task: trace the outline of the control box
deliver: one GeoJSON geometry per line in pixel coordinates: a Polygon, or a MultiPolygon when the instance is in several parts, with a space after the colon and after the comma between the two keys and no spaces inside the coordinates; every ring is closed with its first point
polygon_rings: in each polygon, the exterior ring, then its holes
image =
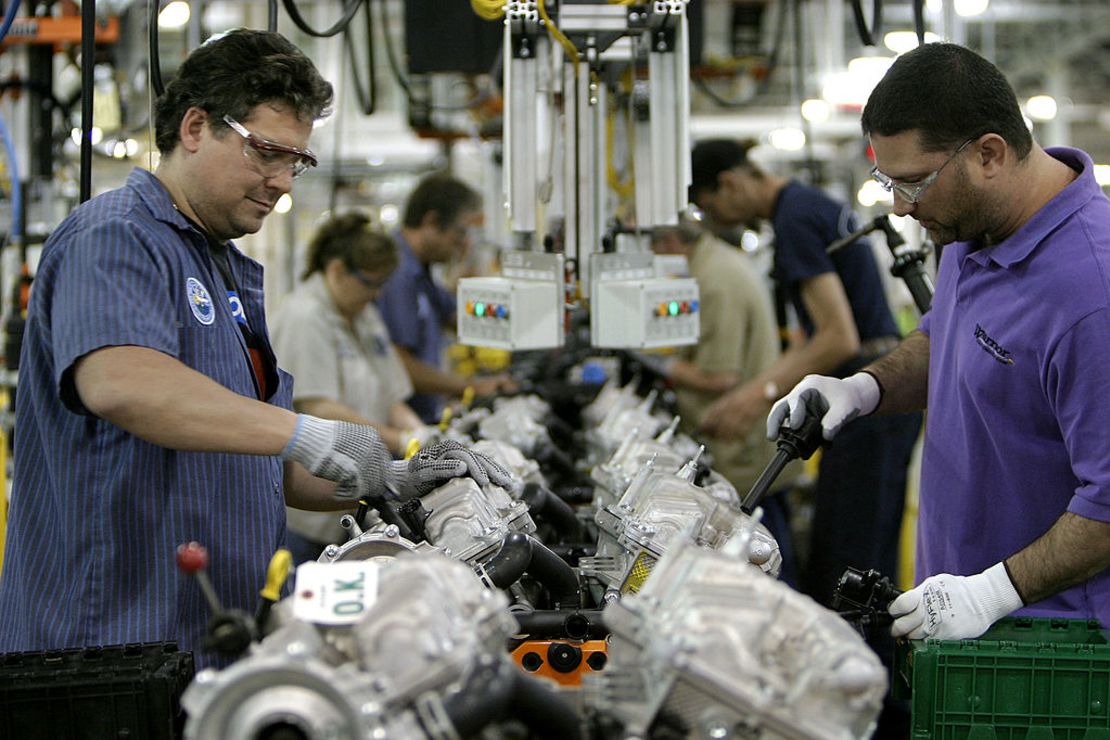
{"type": "Polygon", "coordinates": [[[533,349],[559,346],[562,342],[558,337],[562,317],[561,312],[562,299],[555,284],[501,277],[466,278],[459,281],[458,294],[457,329],[459,341],[465,344],[507,349],[533,349]]]}
{"type": "Polygon", "coordinates": [[[465,278],[459,281],[457,293],[457,332],[459,341],[464,344],[514,350],[555,348],[563,345],[564,291],[563,259],[561,255],[513,251],[502,253],[502,277],[465,278]]]}
{"type": "Polygon", "coordinates": [[[591,255],[591,342],[593,346],[607,348],[640,349],[681,346],[697,343],[700,333],[700,303],[697,282],[690,278],[658,278],[652,252],[635,253],[607,253],[591,255]]]}

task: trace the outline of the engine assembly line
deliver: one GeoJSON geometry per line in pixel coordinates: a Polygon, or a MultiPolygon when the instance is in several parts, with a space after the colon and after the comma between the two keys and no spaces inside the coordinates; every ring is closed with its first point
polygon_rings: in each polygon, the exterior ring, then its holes
{"type": "Polygon", "coordinates": [[[1110,349],[1110,7],[1104,0],[4,0],[0,15],[0,740],[1108,740],[1110,717],[1110,349]]]}

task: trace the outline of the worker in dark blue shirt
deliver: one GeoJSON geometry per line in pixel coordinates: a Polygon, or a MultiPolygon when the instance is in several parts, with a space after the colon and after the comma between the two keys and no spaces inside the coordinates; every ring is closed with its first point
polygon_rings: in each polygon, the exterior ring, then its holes
{"type": "MultiPolygon", "coordinates": [[[[417,496],[444,478],[469,473],[481,481],[509,482],[504,470],[460,447],[427,450],[411,462],[394,462],[373,428],[291,412],[291,377],[279,368],[270,345],[263,306],[262,269],[229,241],[258,230],[280,196],[317,160],[307,147],[314,120],[326,114],[333,92],[308,58],[277,33],[238,29],[206,43],[190,55],[155,105],[155,128],[161,160],[154,174],[136,168],[124,186],[77,207],[46,242],[32,292],[20,369],[15,432],[15,468],[4,570],[0,579],[0,653],[152,641],[176,641],[182,649],[198,649],[210,613],[197,584],[174,569],[175,547],[193,539],[209,547],[210,579],[224,607],[253,612],[269,559],[285,538],[285,503],[308,509],[342,509],[361,496],[417,496]]],[[[220,662],[198,651],[198,666],[220,662]]]]}
{"type": "Polygon", "coordinates": [[[510,391],[516,388],[507,373],[468,379],[442,367],[443,332],[445,328],[453,328],[456,311],[456,295],[432,279],[431,266],[461,259],[471,246],[472,235],[482,218],[480,194],[460,180],[442,172],[423,178],[406,201],[401,227],[395,236],[400,252],[400,265],[387,282],[376,302],[415,390],[407,402],[426,423],[438,422],[445,397],[460,397],[469,385],[479,397],[491,395],[500,390],[510,391]]]}

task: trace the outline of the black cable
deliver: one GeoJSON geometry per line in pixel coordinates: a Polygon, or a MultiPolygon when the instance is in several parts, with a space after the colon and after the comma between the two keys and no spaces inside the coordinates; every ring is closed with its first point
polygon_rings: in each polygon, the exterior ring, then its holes
{"type": "Polygon", "coordinates": [[[913,0],[912,5],[914,20],[914,25],[919,44],[924,44],[925,25],[924,10],[925,0],[913,0]]]}
{"type": "Polygon", "coordinates": [[[368,70],[368,77],[367,90],[363,89],[359,75],[358,66],[355,54],[352,30],[348,27],[343,33],[343,43],[351,69],[353,85],[361,112],[365,115],[370,115],[374,113],[376,106],[376,75],[373,48],[373,17],[368,1],[365,9],[368,70]]]}
{"type": "Polygon", "coordinates": [[[881,32],[882,0],[872,0],[872,25],[868,28],[863,12],[862,4],[863,0],[852,0],[851,6],[856,27],[862,43],[866,46],[876,46],[875,37],[881,32]]]}
{"type": "Polygon", "coordinates": [[[406,99],[411,106],[423,107],[431,110],[449,112],[459,112],[472,110],[482,99],[482,95],[467,103],[459,105],[434,105],[416,98],[412,91],[411,84],[402,71],[390,33],[390,25],[386,7],[387,0],[379,0],[381,28],[390,69],[399,87],[404,91],[406,99]]]}
{"type": "Polygon", "coordinates": [[[412,102],[414,99],[409,82],[401,70],[395,51],[390,33],[390,26],[386,6],[388,0],[379,0],[380,16],[383,39],[385,44],[386,54],[389,66],[397,83],[405,93],[406,99],[412,102]]]}
{"type": "Polygon", "coordinates": [[[766,72],[759,86],[759,93],[764,93],[769,88],[772,77],[779,64],[779,59],[785,36],[786,21],[790,0],[780,0],[777,6],[778,10],[777,26],[775,32],[775,36],[770,53],[768,55],[768,64],[766,72]]]}
{"type": "Polygon", "coordinates": [[[160,0],[148,0],[148,50],[150,79],[155,99],[161,97],[165,89],[160,66],[159,49],[158,20],[160,0]]]}
{"type": "Polygon", "coordinates": [[[277,32],[278,16],[278,5],[277,0],[268,0],[268,15],[267,28],[269,32],[277,32]]]}
{"type": "Polygon", "coordinates": [[[96,5],[95,0],[86,0],[82,3],[81,76],[82,97],[81,101],[82,123],[82,133],[80,155],[80,169],[79,202],[83,203],[91,197],[92,153],[91,131],[93,123],[93,96],[95,61],[96,5]]]}
{"type": "Polygon", "coordinates": [[[305,33],[313,37],[324,38],[333,36],[344,30],[351,20],[361,4],[370,0],[348,0],[341,18],[328,30],[320,32],[310,27],[300,14],[293,0],[282,0],[283,5],[296,26],[305,33]]]}

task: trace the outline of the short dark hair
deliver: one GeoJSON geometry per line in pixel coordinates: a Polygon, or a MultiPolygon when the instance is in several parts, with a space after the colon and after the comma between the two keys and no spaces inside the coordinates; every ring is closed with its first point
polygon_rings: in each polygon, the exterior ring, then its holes
{"type": "Polygon", "coordinates": [[[255,107],[264,103],[278,103],[291,109],[303,121],[314,121],[328,114],[333,92],[332,85],[322,78],[311,60],[280,34],[250,29],[236,29],[206,42],[188,56],[155,104],[156,145],[163,156],[170,154],[177,146],[181,122],[187,110],[195,106],[208,111],[210,123],[217,128],[226,128],[222,116],[245,121],[255,107]]]}
{"type": "Polygon", "coordinates": [[[694,203],[698,195],[704,190],[715,191],[719,184],[719,173],[741,167],[757,172],[762,172],[748,159],[748,152],[756,143],[751,141],[739,141],[721,138],[700,141],[694,146],[691,156],[691,184],[689,190],[689,200],[694,203]]]}
{"type": "Polygon", "coordinates": [[[352,212],[332,217],[318,228],[308,247],[306,267],[301,279],[306,279],[316,272],[323,271],[331,260],[340,259],[347,268],[379,272],[391,272],[397,267],[399,259],[397,246],[389,236],[373,227],[370,217],[362,213],[352,212]]]}
{"type": "Polygon", "coordinates": [[[899,56],[872,92],[862,113],[861,124],[865,135],[893,136],[907,131],[919,130],[923,149],[927,151],[945,151],[987,133],[997,133],[1023,159],[1032,148],[1032,137],[1025,123],[1013,88],[994,64],[967,48],[952,43],[928,43],[899,56]]]}
{"type": "Polygon", "coordinates": [[[434,173],[424,178],[411,193],[406,204],[402,222],[403,226],[409,228],[418,228],[427,214],[435,212],[437,227],[445,228],[452,224],[465,212],[480,210],[483,200],[478,192],[462,181],[446,173],[434,173]]]}

